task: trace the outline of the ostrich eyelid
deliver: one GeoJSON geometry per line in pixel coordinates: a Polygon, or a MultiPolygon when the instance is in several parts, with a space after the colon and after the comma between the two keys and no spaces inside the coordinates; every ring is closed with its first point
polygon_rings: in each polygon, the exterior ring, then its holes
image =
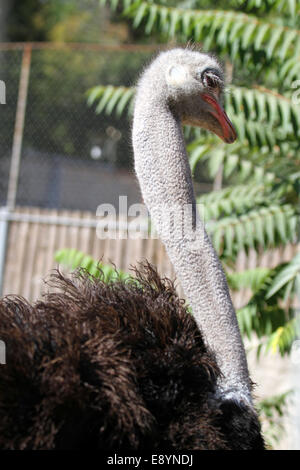
{"type": "Polygon", "coordinates": [[[208,75],[211,79],[215,80],[215,85],[218,86],[222,85],[223,81],[222,75],[218,69],[209,67],[211,68],[207,68],[201,72],[200,73],[200,78],[198,73],[197,75],[197,78],[201,80],[204,85],[206,85],[206,75],[208,75]]]}

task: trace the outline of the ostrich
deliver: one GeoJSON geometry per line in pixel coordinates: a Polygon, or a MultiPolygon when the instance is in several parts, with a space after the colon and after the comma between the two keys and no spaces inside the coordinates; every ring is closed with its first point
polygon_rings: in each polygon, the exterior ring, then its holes
{"type": "Polygon", "coordinates": [[[6,343],[7,364],[0,368],[0,449],[125,449],[140,450],[166,448],[175,450],[190,449],[264,449],[264,443],[251,395],[252,383],[249,377],[245,353],[224,273],[197,211],[181,125],[187,123],[208,129],[230,144],[236,139],[235,131],[220,103],[224,82],[222,68],[213,57],[188,49],[174,49],[160,54],[143,73],[138,84],[133,121],[133,145],[136,171],[143,197],[181,283],[193,315],[183,300],[179,299],[172,281],[159,276],[155,268],[145,261],[135,269],[135,279],[105,283],[102,278],[93,278],[82,270],[66,278],[58,271],[51,276],[49,282],[60,290],[31,305],[22,297],[6,296],[0,303],[0,339],[6,343]],[[184,224],[169,217],[172,213],[187,214],[184,224]]]}

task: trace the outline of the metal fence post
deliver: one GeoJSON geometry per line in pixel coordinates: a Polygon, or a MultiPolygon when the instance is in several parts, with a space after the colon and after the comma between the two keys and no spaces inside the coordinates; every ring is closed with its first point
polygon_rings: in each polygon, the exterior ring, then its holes
{"type": "Polygon", "coordinates": [[[28,90],[32,49],[31,45],[26,45],[24,49],[22,61],[17,108],[15,126],[13,140],[12,153],[7,197],[7,205],[10,210],[14,209],[16,202],[17,191],[19,172],[21,156],[24,127],[26,109],[28,90]]]}
{"type": "Polygon", "coordinates": [[[9,212],[15,208],[17,192],[22,146],[28,91],[31,60],[32,45],[25,45],[23,53],[20,78],[15,124],[12,149],[11,161],[8,186],[7,199],[7,206],[3,208],[0,213],[0,294],[2,294],[6,252],[6,243],[7,241],[9,212]]]}
{"type": "Polygon", "coordinates": [[[7,207],[3,207],[1,208],[0,209],[0,295],[2,295],[2,291],[4,278],[4,273],[6,249],[7,234],[8,228],[8,222],[7,217],[8,213],[8,209],[7,207]]]}

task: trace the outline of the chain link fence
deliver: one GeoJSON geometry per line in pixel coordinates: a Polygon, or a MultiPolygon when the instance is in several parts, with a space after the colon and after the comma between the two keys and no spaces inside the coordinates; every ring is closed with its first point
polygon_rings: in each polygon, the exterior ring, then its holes
{"type": "Polygon", "coordinates": [[[19,83],[21,68],[22,54],[22,50],[12,50],[10,51],[0,50],[0,79],[5,83],[6,93],[5,100],[6,104],[1,104],[0,107],[1,118],[0,135],[0,170],[1,174],[0,183],[0,205],[6,205],[7,197],[9,174],[13,140],[14,132],[17,103],[19,83]]]}
{"type": "Polygon", "coordinates": [[[94,107],[87,107],[87,93],[90,88],[99,84],[125,85],[130,86],[135,83],[137,73],[154,52],[134,47],[108,48],[97,46],[72,45],[57,48],[53,45],[19,44],[2,44],[0,52],[0,78],[6,83],[6,105],[1,105],[0,154],[0,203],[3,207],[7,204],[9,180],[15,179],[15,204],[19,206],[30,206],[46,208],[86,210],[95,211],[98,205],[103,202],[114,204],[117,208],[119,194],[128,195],[128,204],[140,201],[139,190],[133,174],[133,167],[129,119],[125,117],[119,119],[113,116],[97,115],[94,107]],[[15,142],[20,143],[19,165],[12,176],[11,159],[15,142]],[[18,109],[24,112],[24,129],[16,117],[18,109]],[[22,71],[28,74],[27,84],[23,82],[23,96],[20,81],[22,71]]]}

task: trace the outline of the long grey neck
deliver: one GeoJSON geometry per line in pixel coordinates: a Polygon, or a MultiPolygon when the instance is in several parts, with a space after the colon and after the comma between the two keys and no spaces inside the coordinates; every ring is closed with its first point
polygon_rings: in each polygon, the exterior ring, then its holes
{"type": "Polygon", "coordinates": [[[214,351],[223,375],[218,385],[218,394],[230,398],[252,405],[250,383],[245,352],[224,272],[218,257],[206,232],[199,215],[195,213],[196,203],[193,189],[191,173],[185,148],[180,119],[169,107],[163,98],[163,92],[140,86],[136,99],[133,128],[133,142],[136,172],[139,180],[143,197],[159,235],[162,239],[193,312],[194,317],[207,343],[214,351]],[[186,214],[180,220],[179,214],[186,214]],[[171,218],[175,214],[176,220],[171,218]]]}

